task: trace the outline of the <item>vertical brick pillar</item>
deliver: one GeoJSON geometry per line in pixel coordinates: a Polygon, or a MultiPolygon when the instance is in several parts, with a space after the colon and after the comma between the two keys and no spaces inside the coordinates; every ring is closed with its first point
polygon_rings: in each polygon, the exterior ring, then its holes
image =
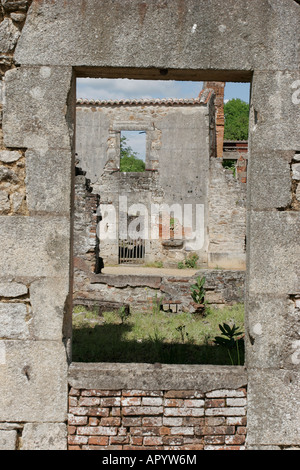
{"type": "Polygon", "coordinates": [[[223,158],[223,152],[224,130],[224,126],[225,122],[224,117],[224,98],[225,82],[220,82],[208,81],[204,82],[203,89],[208,88],[214,90],[216,96],[215,100],[216,112],[216,125],[217,155],[215,155],[219,158],[223,158]]]}

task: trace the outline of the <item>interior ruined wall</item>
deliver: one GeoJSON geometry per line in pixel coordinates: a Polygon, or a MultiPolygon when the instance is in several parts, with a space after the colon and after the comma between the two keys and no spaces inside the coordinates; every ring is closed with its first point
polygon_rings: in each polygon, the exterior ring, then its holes
{"type": "MultiPolygon", "coordinates": [[[[71,288],[72,205],[71,190],[74,165],[72,142],[75,103],[74,74],[114,77],[167,78],[227,81],[252,81],[247,224],[247,271],[246,368],[248,388],[246,449],[280,449],[300,446],[299,407],[300,394],[299,353],[299,209],[296,202],[299,184],[297,165],[300,150],[299,133],[299,37],[300,18],[299,5],[293,0],[214,0],[158,1],[120,0],[68,0],[61,2],[33,0],[15,50],[12,50],[12,70],[5,71],[3,93],[3,147],[25,153],[27,214],[1,215],[0,228],[2,269],[0,282],[5,283],[6,295],[0,298],[8,330],[1,335],[0,374],[0,408],[1,438],[13,449],[17,443],[24,448],[65,448],[68,388],[68,328],[70,324],[68,302],[71,288]],[[28,302],[9,290],[15,282],[26,286],[29,293],[28,302]],[[24,312],[24,303],[33,309],[30,318],[24,312]],[[20,309],[16,308],[16,299],[22,300],[20,309]],[[44,176],[38,183],[34,174],[44,176]],[[6,299],[10,300],[13,310],[8,307],[6,299]],[[20,321],[17,332],[15,317],[20,321]]],[[[21,5],[27,2],[2,2],[2,6],[21,5]]],[[[112,378],[118,371],[111,369],[112,378]]]]}
{"type": "MultiPolygon", "coordinates": [[[[185,104],[179,100],[171,103],[145,101],[123,104],[118,102],[93,104],[79,100],[77,105],[76,134],[76,151],[80,166],[86,173],[94,192],[100,194],[100,207],[103,218],[99,228],[110,225],[107,232],[115,235],[107,240],[104,227],[100,236],[100,250],[105,264],[118,264],[118,255],[119,235],[122,231],[122,219],[123,211],[129,211],[134,204],[143,204],[145,211],[145,225],[148,229],[148,236],[145,236],[145,263],[162,261],[165,267],[175,266],[191,252],[196,252],[203,264],[207,265],[207,234],[209,178],[209,159],[213,151],[210,136],[210,123],[214,119],[213,98],[211,91],[206,91],[200,99],[185,104]],[[142,173],[120,173],[120,130],[143,130],[146,134],[146,170],[142,173]],[[181,233],[176,238],[181,241],[178,248],[163,243],[159,228],[159,218],[152,209],[152,204],[162,208],[164,203],[168,207],[164,211],[167,217],[168,208],[179,206],[179,213],[174,216],[180,221],[181,233]],[[193,212],[193,227],[184,227],[184,222],[187,212],[186,206],[191,205],[193,212]],[[107,206],[112,207],[116,215],[116,227],[111,227],[112,222],[106,216],[107,206]],[[196,230],[196,224],[203,232],[202,240],[198,241],[191,236],[191,232],[196,230]],[[203,219],[198,220],[197,205],[203,206],[203,219]],[[125,206],[120,199],[126,198],[125,206]]],[[[165,237],[170,238],[169,232],[165,237]]]]}
{"type": "MultiPolygon", "coordinates": [[[[100,238],[100,255],[104,261],[104,265],[118,264],[118,238],[121,216],[119,206],[119,196],[127,198],[126,210],[136,203],[144,205],[147,211],[146,220],[147,227],[159,226],[159,219],[151,214],[151,203],[160,206],[164,203],[174,207],[179,204],[184,215],[184,204],[193,204],[193,213],[194,231],[197,223],[195,212],[196,204],[202,204],[204,208],[204,220],[199,222],[203,225],[203,245],[201,249],[192,249],[193,245],[180,233],[175,242],[160,238],[147,240],[145,246],[145,263],[153,263],[159,260],[166,267],[177,267],[178,263],[194,252],[199,256],[199,266],[203,267],[235,269],[245,269],[246,249],[245,245],[246,227],[246,186],[230,172],[223,169],[221,162],[217,162],[215,143],[216,136],[215,105],[215,96],[207,88],[197,100],[167,100],[133,102],[89,102],[85,100],[77,100],[76,137],[76,152],[79,166],[85,171],[95,194],[99,193],[101,214],[105,215],[99,227],[109,226],[107,234],[115,232],[114,238],[107,239],[103,227],[100,238]],[[131,130],[146,131],[146,171],[142,173],[122,173],[118,171],[120,163],[120,130],[131,130]],[[114,208],[116,216],[116,226],[111,227],[111,221],[106,217],[108,205],[114,208]]],[[[182,227],[188,234],[192,231],[182,227]]],[[[221,145],[223,155],[223,139],[221,145]]]]}

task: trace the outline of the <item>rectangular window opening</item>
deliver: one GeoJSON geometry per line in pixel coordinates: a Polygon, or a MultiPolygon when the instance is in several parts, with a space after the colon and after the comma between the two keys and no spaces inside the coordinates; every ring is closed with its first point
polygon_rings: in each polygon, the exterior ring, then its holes
{"type": "Polygon", "coordinates": [[[241,83],[112,79],[78,79],[77,83],[76,128],[76,173],[75,180],[73,334],[73,362],[88,362],[242,365],[244,361],[244,301],[246,246],[246,201],[250,83],[241,83]]]}
{"type": "Polygon", "coordinates": [[[125,131],[126,130],[120,132],[120,172],[131,173],[131,172],[138,173],[144,172],[146,167],[146,131],[141,130],[137,130],[125,131]]]}

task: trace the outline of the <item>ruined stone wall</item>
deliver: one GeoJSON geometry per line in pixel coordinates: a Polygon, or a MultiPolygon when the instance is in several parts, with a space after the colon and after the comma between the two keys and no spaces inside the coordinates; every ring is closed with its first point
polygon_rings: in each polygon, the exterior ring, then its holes
{"type": "Polygon", "coordinates": [[[214,268],[220,266],[228,269],[233,268],[246,269],[246,211],[247,187],[232,171],[224,168],[221,159],[212,158],[210,161],[210,182],[209,205],[209,222],[208,220],[209,231],[208,266],[214,268]]]}
{"type": "Polygon", "coordinates": [[[76,272],[74,287],[74,298],[78,304],[80,300],[95,300],[105,312],[105,305],[116,302],[120,305],[129,304],[131,311],[151,311],[153,299],[161,300],[165,310],[170,309],[175,312],[187,311],[191,313],[195,312],[195,306],[192,301],[190,287],[195,281],[198,276],[205,277],[206,300],[210,305],[217,306],[231,305],[244,302],[245,286],[245,272],[236,270],[210,270],[198,270],[193,276],[187,277],[183,275],[174,276],[163,274],[150,275],[111,274],[87,275],[83,270],[76,272]]]}
{"type": "MultiPolygon", "coordinates": [[[[107,239],[104,231],[100,241],[100,250],[105,264],[118,264],[118,256],[119,234],[121,230],[123,209],[119,208],[119,196],[126,197],[126,209],[135,204],[143,204],[147,211],[145,220],[148,227],[159,222],[151,213],[151,204],[180,204],[183,209],[183,204],[193,203],[194,231],[196,227],[195,204],[201,204],[205,207],[203,224],[204,242],[202,250],[196,250],[200,265],[214,267],[245,269],[246,204],[245,187],[234,177],[230,177],[216,160],[216,112],[219,127],[220,123],[219,110],[224,95],[217,94],[217,108],[215,108],[215,98],[210,98],[211,90],[205,88],[196,100],[151,100],[108,102],[77,100],[77,132],[76,143],[78,159],[93,187],[93,192],[99,194],[104,214],[106,205],[112,205],[116,214],[116,227],[109,221],[103,220],[101,227],[107,226],[115,236],[107,239]],[[142,130],[146,133],[146,171],[142,173],[120,173],[118,169],[120,165],[120,130],[142,130]]],[[[191,249],[189,241],[184,239],[184,232],[180,239],[174,241],[159,239],[150,239],[151,231],[145,245],[145,263],[161,262],[165,267],[177,265],[179,261],[184,261],[191,249]]],[[[218,135],[220,148],[220,138],[223,153],[223,139],[218,135]]],[[[188,236],[189,231],[186,227],[182,227],[188,236]]]]}

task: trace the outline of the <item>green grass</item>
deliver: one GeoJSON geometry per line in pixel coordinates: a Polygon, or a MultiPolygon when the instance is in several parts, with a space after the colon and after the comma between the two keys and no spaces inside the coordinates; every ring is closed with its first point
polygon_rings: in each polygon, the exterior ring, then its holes
{"type": "MultiPolygon", "coordinates": [[[[231,365],[227,349],[214,343],[215,336],[220,335],[219,324],[225,323],[238,325],[243,331],[244,319],[244,307],[241,303],[234,306],[221,309],[209,309],[206,317],[196,316],[189,313],[165,313],[154,307],[151,313],[134,313],[122,324],[118,312],[105,312],[101,318],[94,312],[85,312],[83,307],[75,307],[73,319],[73,362],[133,362],[181,364],[208,364],[231,365]]],[[[242,347],[240,351],[241,357],[241,364],[243,364],[244,356],[242,347]]],[[[236,361],[235,350],[232,354],[236,361]]]]}

